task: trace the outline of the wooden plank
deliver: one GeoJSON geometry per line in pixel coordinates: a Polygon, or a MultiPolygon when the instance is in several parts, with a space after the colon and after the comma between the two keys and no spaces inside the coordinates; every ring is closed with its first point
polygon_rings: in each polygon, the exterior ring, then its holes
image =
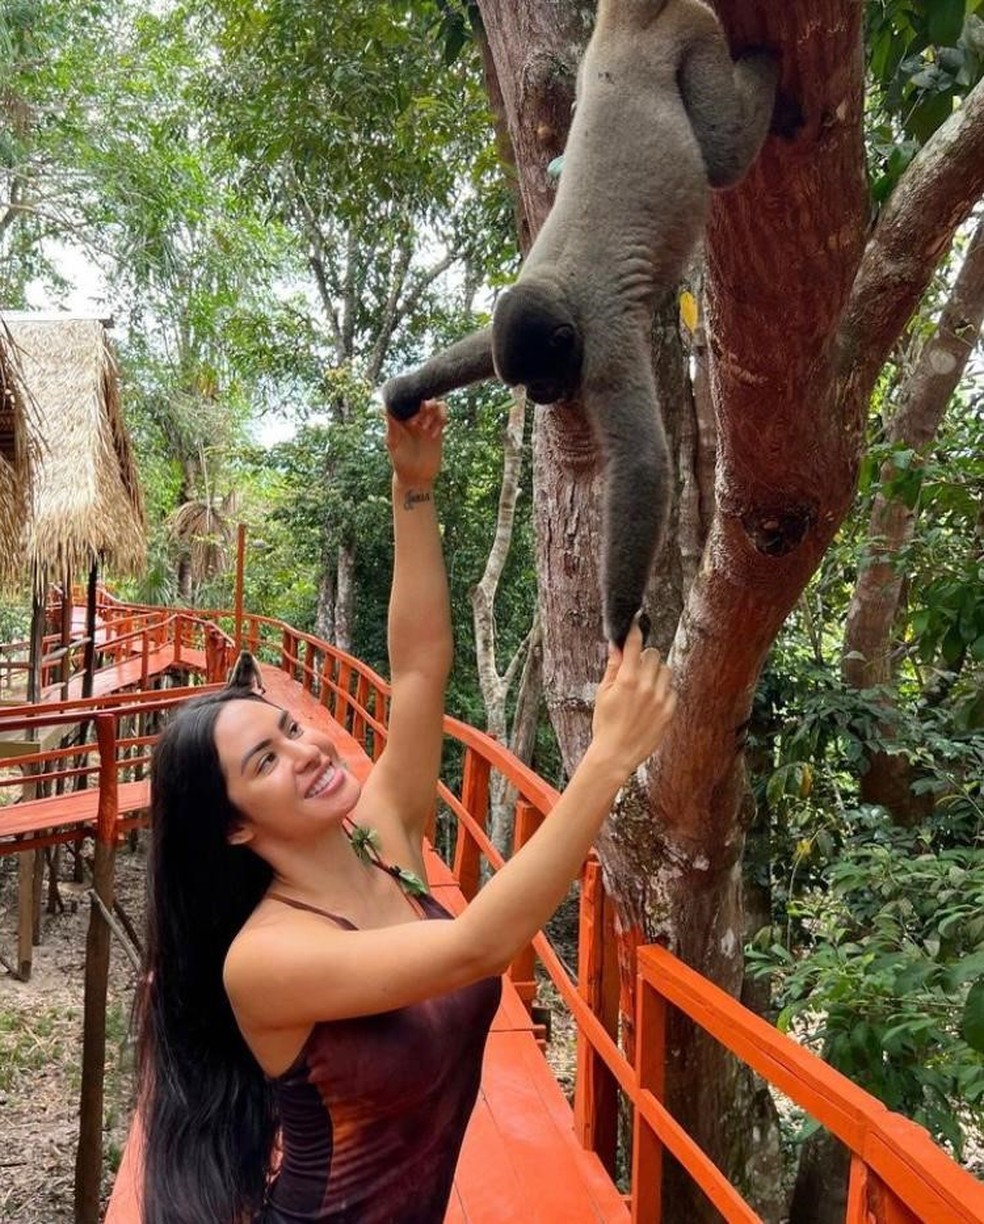
{"type": "MultiPolygon", "coordinates": [[[[98,815],[99,791],[93,787],[84,790],[13,805],[0,811],[0,839],[66,826],[94,825],[98,815]]],[[[119,784],[118,792],[118,810],[130,812],[149,807],[149,779],[119,784]]],[[[0,853],[9,853],[17,850],[17,843],[6,844],[0,840],[0,853]]]]}
{"type": "MultiPolygon", "coordinates": [[[[621,1197],[595,1155],[581,1148],[575,1136],[572,1111],[530,1033],[503,1032],[490,1034],[484,1062],[479,1127],[486,1110],[501,1141],[501,1167],[497,1160],[495,1180],[517,1185],[522,1192],[509,1213],[483,1217],[489,1221],[521,1219],[527,1224],[555,1224],[559,1221],[595,1221],[610,1224],[627,1224],[629,1216],[621,1197]]],[[[489,1137],[484,1143],[463,1146],[457,1179],[471,1221],[473,1197],[466,1191],[475,1161],[475,1182],[482,1170],[486,1183],[490,1182],[489,1137]]],[[[483,1191],[475,1185],[473,1193],[479,1203],[483,1191]]]]}

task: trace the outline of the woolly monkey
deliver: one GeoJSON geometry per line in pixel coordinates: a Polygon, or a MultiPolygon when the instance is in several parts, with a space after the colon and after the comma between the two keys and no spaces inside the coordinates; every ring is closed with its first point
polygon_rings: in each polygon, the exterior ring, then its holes
{"type": "Polygon", "coordinates": [[[576,105],[555,202],[514,284],[496,302],[492,325],[428,360],[421,368],[387,381],[382,392],[388,411],[400,420],[415,415],[421,401],[496,375],[508,385],[524,385],[530,400],[542,404],[579,397],[602,447],[605,464],[602,579],[605,635],[620,647],[639,608],[670,509],[670,463],[651,370],[650,329],[655,300],[677,284],[706,221],[710,189],[729,187],[744,175],[764,141],[772,116],[778,71],[773,55],[760,51],[733,62],[717,16],[703,0],[599,0],[595,28],[579,68],[576,105]]]}

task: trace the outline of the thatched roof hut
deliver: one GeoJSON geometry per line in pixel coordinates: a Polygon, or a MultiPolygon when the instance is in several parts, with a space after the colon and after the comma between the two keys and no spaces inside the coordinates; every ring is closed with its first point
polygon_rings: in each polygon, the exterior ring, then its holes
{"type": "Polygon", "coordinates": [[[130,442],[123,423],[116,366],[101,319],[91,317],[6,313],[0,317],[0,366],[3,370],[6,415],[0,415],[0,453],[10,454],[9,471],[0,474],[0,571],[38,582],[64,579],[68,574],[82,574],[101,561],[118,574],[137,571],[144,565],[146,546],[143,504],[130,442]]]}
{"type": "Polygon", "coordinates": [[[31,442],[37,437],[36,421],[29,427],[28,414],[32,407],[17,377],[11,356],[12,340],[5,326],[0,323],[0,584],[12,579],[17,569],[17,546],[28,512],[31,480],[37,449],[31,442]]]}

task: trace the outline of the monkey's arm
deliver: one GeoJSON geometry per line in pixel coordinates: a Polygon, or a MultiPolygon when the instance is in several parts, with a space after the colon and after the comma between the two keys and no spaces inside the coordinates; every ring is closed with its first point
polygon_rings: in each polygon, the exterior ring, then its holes
{"type": "Polygon", "coordinates": [[[725,39],[721,36],[697,39],[685,53],[678,78],[682,99],[704,159],[711,188],[724,188],[737,183],[746,173],[764,141],[772,118],[778,74],[778,60],[769,51],[750,53],[733,64],[725,39]]]}
{"type": "Polygon", "coordinates": [[[663,541],[670,508],[670,470],[669,457],[647,353],[640,341],[623,343],[614,338],[605,342],[609,362],[616,353],[618,364],[605,370],[605,377],[585,379],[584,406],[603,447],[605,459],[605,489],[603,515],[602,589],[606,638],[621,647],[636,615],[640,610],[656,552],[663,541]]]}
{"type": "Polygon", "coordinates": [[[439,398],[448,392],[494,376],[491,337],[491,326],[475,333],[432,357],[415,371],[392,378],[383,385],[382,394],[388,412],[399,420],[406,420],[416,414],[423,400],[439,398]]]}

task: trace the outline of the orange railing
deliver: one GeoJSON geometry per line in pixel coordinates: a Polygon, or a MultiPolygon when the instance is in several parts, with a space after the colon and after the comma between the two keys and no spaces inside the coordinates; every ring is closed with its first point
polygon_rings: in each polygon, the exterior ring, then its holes
{"type": "MultiPolygon", "coordinates": [[[[578,980],[574,981],[542,932],[511,967],[511,976],[527,1003],[535,997],[534,955],[539,958],[578,1026],[578,1071],[573,1103],[575,1128],[583,1145],[595,1151],[614,1176],[619,1094],[631,1111],[633,1136],[628,1203],[633,1224],[655,1224],[663,1217],[660,1198],[664,1150],[672,1153],[727,1221],[755,1222],[759,1217],[663,1106],[667,1008],[674,1005],[844,1142],[853,1153],[846,1224],[892,1224],[984,1221],[984,1187],[946,1156],[920,1127],[895,1114],[662,949],[654,946],[639,949],[635,1063],[631,1065],[617,1044],[618,1003],[611,907],[602,890],[598,862],[590,859],[582,877],[578,980]]],[[[361,661],[276,619],[229,612],[168,612],[177,652],[214,634],[223,641],[222,664],[231,658],[231,642],[218,626],[238,628],[242,644],[298,682],[376,759],[386,742],[389,685],[361,661]]],[[[457,821],[452,869],[467,899],[479,886],[483,860],[496,870],[503,861],[486,834],[492,774],[496,771],[516,789],[514,846],[528,839],[556,801],[558,793],[490,737],[454,719],[445,718],[445,732],[465,749],[459,794],[441,781],[438,795],[457,821]]],[[[100,803],[99,834],[112,842],[124,823],[112,812],[122,771],[144,761],[145,736],[115,738],[120,716],[184,699],[188,690],[145,701],[125,697],[115,710],[96,700],[44,711],[44,721],[95,716],[101,730],[99,780],[113,798],[100,803]],[[138,754],[129,763],[118,755],[121,745],[138,754]]],[[[114,625],[125,628],[124,608],[106,599],[102,605],[114,625]]],[[[161,616],[162,609],[131,607],[130,616],[161,616]]],[[[77,769],[91,775],[92,765],[55,770],[67,778],[77,769]]],[[[56,765],[56,754],[48,762],[29,757],[31,765],[56,765]]]]}

